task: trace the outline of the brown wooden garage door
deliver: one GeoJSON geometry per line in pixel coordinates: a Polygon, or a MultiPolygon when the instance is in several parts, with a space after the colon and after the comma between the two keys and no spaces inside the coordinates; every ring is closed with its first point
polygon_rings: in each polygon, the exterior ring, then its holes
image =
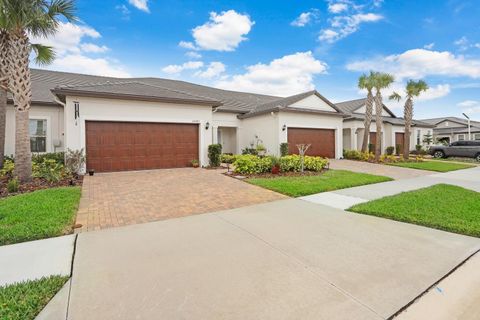
{"type": "Polygon", "coordinates": [[[153,123],[86,121],[86,143],[87,169],[93,169],[98,172],[120,171],[150,169],[187,167],[193,159],[198,159],[199,140],[198,133],[198,124],[153,123]]]}
{"type": "Polygon", "coordinates": [[[298,144],[311,144],[311,145],[306,154],[313,156],[319,156],[331,158],[335,158],[335,130],[331,129],[288,128],[288,132],[289,154],[298,154],[298,148],[295,146],[298,144]]]}

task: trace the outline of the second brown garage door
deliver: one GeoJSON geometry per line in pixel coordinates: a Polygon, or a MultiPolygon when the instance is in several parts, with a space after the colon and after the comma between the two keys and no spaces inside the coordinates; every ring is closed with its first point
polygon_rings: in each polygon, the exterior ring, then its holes
{"type": "Polygon", "coordinates": [[[97,172],[119,171],[187,167],[193,159],[198,159],[199,140],[198,125],[194,124],[159,123],[114,122],[86,121],[86,142],[87,170],[93,169],[97,172]]]}
{"type": "Polygon", "coordinates": [[[298,128],[288,128],[288,132],[289,154],[298,154],[298,148],[295,146],[298,144],[311,144],[311,145],[306,154],[313,156],[318,156],[331,158],[335,158],[335,130],[331,129],[320,129],[298,128]]]}

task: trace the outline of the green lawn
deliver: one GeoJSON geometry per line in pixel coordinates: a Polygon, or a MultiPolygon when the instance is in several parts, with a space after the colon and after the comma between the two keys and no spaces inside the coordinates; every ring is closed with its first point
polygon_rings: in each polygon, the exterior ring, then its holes
{"type": "Polygon", "coordinates": [[[3,245],[52,237],[71,232],[79,202],[81,191],[79,187],[64,187],[41,190],[0,199],[0,245],[3,245]]]}
{"type": "Polygon", "coordinates": [[[289,196],[298,197],[323,192],[346,188],[382,182],[393,180],[388,177],[373,175],[342,170],[329,170],[320,175],[308,176],[304,176],[268,178],[252,178],[247,180],[248,182],[289,196]]]}
{"type": "Polygon", "coordinates": [[[62,287],[69,277],[53,276],[52,277],[44,278],[38,280],[25,282],[2,287],[0,287],[0,319],[4,320],[33,320],[36,316],[53,297],[62,287]]]}
{"type": "Polygon", "coordinates": [[[425,226],[452,232],[473,236],[480,237],[480,193],[455,186],[443,184],[439,184],[430,187],[413,191],[403,193],[356,205],[349,209],[351,211],[425,226]]]}
{"type": "Polygon", "coordinates": [[[410,168],[416,169],[432,171],[441,172],[446,172],[475,167],[473,165],[467,164],[456,163],[436,161],[425,161],[421,162],[404,162],[392,163],[388,165],[410,168]]]}

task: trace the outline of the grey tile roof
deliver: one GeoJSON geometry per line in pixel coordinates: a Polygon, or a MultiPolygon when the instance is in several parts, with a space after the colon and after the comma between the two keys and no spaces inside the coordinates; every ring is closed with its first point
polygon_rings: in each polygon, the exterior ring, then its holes
{"type": "MultiPolygon", "coordinates": [[[[335,105],[341,110],[345,113],[349,114],[353,114],[355,110],[359,109],[360,108],[366,104],[366,98],[362,98],[360,99],[350,100],[342,102],[336,103],[335,105]]],[[[396,116],[384,103],[384,108],[390,115],[392,117],[396,118],[396,116]]]]}
{"type": "MultiPolygon", "coordinates": [[[[433,118],[425,119],[421,119],[421,121],[429,123],[436,125],[441,122],[445,121],[446,120],[454,122],[465,125],[466,127],[468,124],[468,123],[467,119],[456,117],[440,117],[438,118],[433,118]]],[[[470,122],[472,126],[473,125],[480,126],[480,122],[478,121],[473,121],[473,120],[470,122]]]]}
{"type": "Polygon", "coordinates": [[[308,112],[312,113],[337,114],[343,115],[343,112],[327,99],[320,94],[315,90],[310,91],[287,97],[278,99],[273,101],[258,105],[253,109],[249,112],[238,117],[247,118],[266,113],[278,111],[282,110],[287,111],[308,112]],[[300,108],[296,108],[290,107],[294,103],[302,100],[312,95],[316,95],[317,96],[337,111],[336,112],[322,111],[317,110],[300,108]]]}
{"type": "MultiPolygon", "coordinates": [[[[405,122],[403,118],[398,117],[392,118],[394,117],[381,117],[383,118],[383,122],[388,123],[395,125],[405,125],[405,122]]],[[[430,128],[434,128],[434,125],[424,122],[416,120],[413,120],[412,123],[413,126],[418,126],[430,128]]],[[[353,114],[348,117],[345,121],[354,120],[359,120],[363,121],[365,117],[363,114],[353,114]]],[[[375,122],[375,117],[373,117],[372,122],[375,122]]]]}
{"type": "Polygon", "coordinates": [[[96,84],[80,85],[66,85],[57,87],[52,91],[58,96],[63,96],[67,94],[83,96],[114,97],[118,98],[142,100],[156,100],[160,101],[196,103],[214,106],[220,106],[221,102],[208,98],[194,95],[171,89],[165,88],[135,80],[120,80],[118,81],[108,81],[96,84]]]}
{"type": "Polygon", "coordinates": [[[64,72],[53,71],[37,69],[31,69],[32,77],[32,98],[34,103],[41,104],[52,104],[56,103],[51,90],[60,86],[85,86],[108,82],[120,82],[124,81],[139,82],[150,85],[157,86],[184,94],[197,96],[216,101],[220,101],[223,105],[218,108],[221,111],[228,111],[242,113],[248,112],[258,105],[280,99],[280,97],[224,90],[218,89],[177,80],[164,79],[160,78],[119,78],[96,76],[64,72]]]}

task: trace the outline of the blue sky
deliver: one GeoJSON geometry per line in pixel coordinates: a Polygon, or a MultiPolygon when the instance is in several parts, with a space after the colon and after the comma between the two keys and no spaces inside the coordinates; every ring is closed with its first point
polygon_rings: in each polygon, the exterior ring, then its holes
{"type": "MultiPolygon", "coordinates": [[[[415,103],[415,117],[459,116],[465,111],[474,119],[480,120],[480,10],[477,1],[441,0],[393,0],[241,1],[232,1],[90,0],[77,0],[78,14],[82,22],[75,26],[63,22],[57,37],[50,39],[34,39],[55,46],[58,58],[48,69],[116,76],[151,76],[178,79],[229,89],[286,96],[315,88],[334,102],[357,98],[364,94],[356,88],[357,77],[370,69],[389,72],[397,77],[391,90],[402,92],[402,88],[408,79],[425,79],[432,88],[415,103]]],[[[402,104],[389,103],[398,115],[402,115],[402,104]]]]}

